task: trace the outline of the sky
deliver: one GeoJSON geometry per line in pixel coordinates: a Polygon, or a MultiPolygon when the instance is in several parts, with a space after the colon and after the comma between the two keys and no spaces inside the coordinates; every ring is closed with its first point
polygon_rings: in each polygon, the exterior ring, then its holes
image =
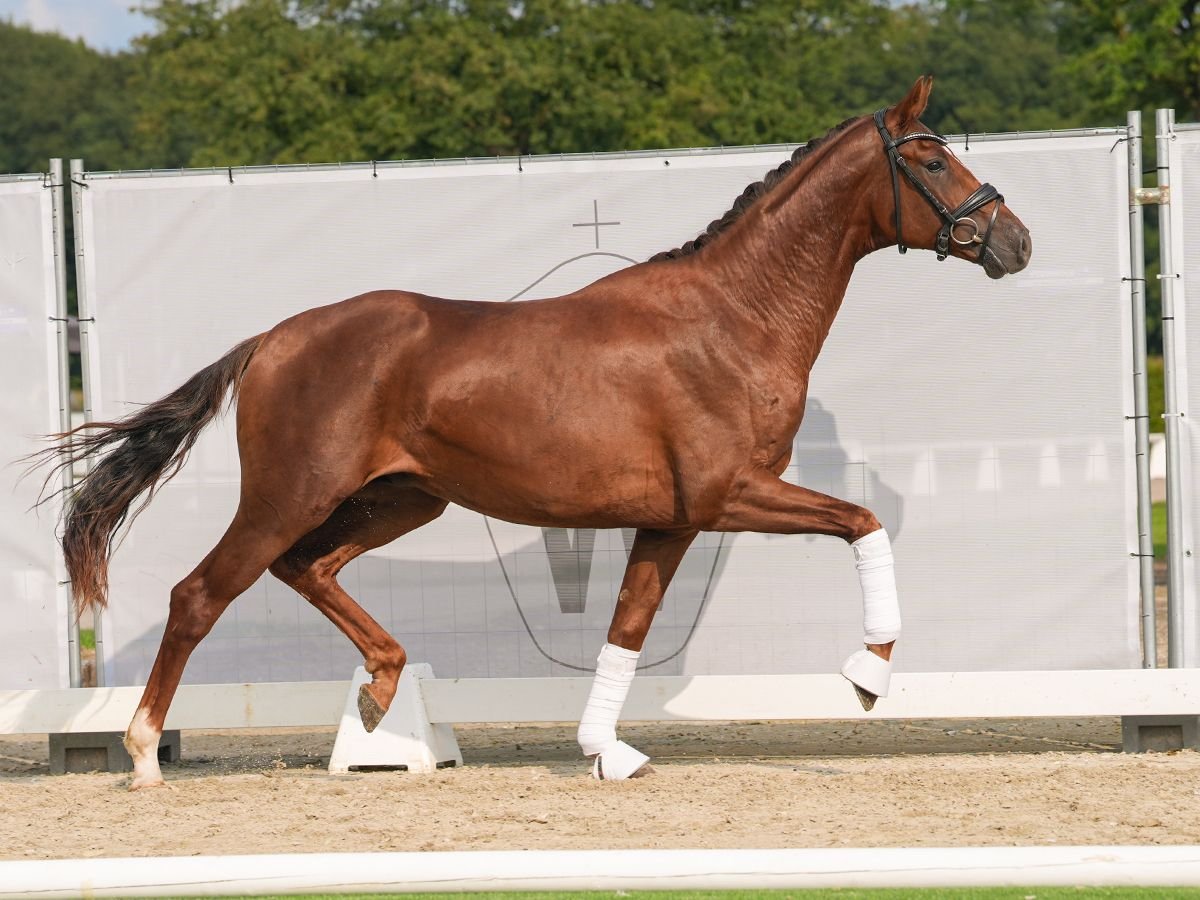
{"type": "Polygon", "coordinates": [[[10,19],[14,22],[29,25],[39,31],[54,31],[71,38],[82,38],[88,44],[97,49],[112,51],[128,48],[131,38],[150,29],[150,20],[138,13],[129,10],[138,5],[137,0],[0,0],[0,19],[10,19]]]}

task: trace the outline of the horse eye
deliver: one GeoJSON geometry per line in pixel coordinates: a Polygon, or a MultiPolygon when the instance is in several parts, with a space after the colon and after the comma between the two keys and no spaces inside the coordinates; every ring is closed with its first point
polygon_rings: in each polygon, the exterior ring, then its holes
{"type": "Polygon", "coordinates": [[[946,168],[944,163],[940,160],[935,159],[926,164],[925,168],[930,172],[934,172],[934,173],[942,171],[946,168]]]}

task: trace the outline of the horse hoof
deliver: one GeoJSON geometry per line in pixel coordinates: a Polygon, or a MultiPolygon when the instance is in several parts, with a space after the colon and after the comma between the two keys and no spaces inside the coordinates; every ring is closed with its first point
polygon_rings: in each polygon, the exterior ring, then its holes
{"type": "Polygon", "coordinates": [[[852,684],[859,701],[865,711],[871,711],[876,703],[878,696],[867,691],[855,684],[852,684]]]}
{"type": "Polygon", "coordinates": [[[871,711],[879,698],[888,696],[892,664],[886,660],[865,649],[856,652],[849,657],[842,666],[841,673],[853,686],[860,703],[865,711],[871,711]]]}
{"type": "Polygon", "coordinates": [[[132,781],[128,789],[131,792],[137,791],[150,788],[164,788],[169,787],[160,776],[156,779],[152,779],[140,780],[136,778],[132,781]]]}
{"type": "Polygon", "coordinates": [[[621,777],[614,777],[612,773],[606,773],[602,761],[597,757],[594,762],[592,773],[593,778],[600,781],[631,780],[655,775],[656,771],[654,767],[647,763],[642,765],[631,774],[621,777]]]}
{"type": "Polygon", "coordinates": [[[651,774],[655,771],[648,764],[649,758],[622,741],[617,741],[593,757],[592,776],[598,780],[620,781],[651,774]]]}
{"type": "Polygon", "coordinates": [[[605,774],[602,762],[594,762],[592,775],[597,780],[631,780],[651,776],[656,774],[656,769],[648,763],[644,764],[631,774],[621,779],[617,779],[605,774]]]}
{"type": "Polygon", "coordinates": [[[358,708],[363,726],[367,733],[373,732],[382,720],[386,712],[368,689],[368,685],[364,684],[359,687],[358,708]]]}

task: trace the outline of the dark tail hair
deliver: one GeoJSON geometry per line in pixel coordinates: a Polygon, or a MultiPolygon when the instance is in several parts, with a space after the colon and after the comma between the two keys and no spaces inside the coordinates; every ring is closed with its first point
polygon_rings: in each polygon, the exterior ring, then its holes
{"type": "Polygon", "coordinates": [[[169,395],[116,422],[90,422],[68,432],[52,436],[55,445],[33,456],[39,463],[55,462],[45,482],[75,461],[100,459],[78,483],[64,505],[62,547],[78,613],[89,605],[102,608],[107,604],[108,560],[116,532],[127,519],[131,521],[149,504],[158,486],[173,477],[183,465],[201,430],[222,410],[226,394],[236,397],[242,376],[264,335],[258,335],[239,344],[218,361],[200,371],[169,395]],[[130,512],[135,500],[145,493],[144,499],[130,512]]]}

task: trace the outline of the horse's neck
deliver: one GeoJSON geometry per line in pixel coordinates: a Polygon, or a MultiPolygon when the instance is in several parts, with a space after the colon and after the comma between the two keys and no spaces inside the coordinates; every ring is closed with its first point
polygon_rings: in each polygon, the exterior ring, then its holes
{"type": "Polygon", "coordinates": [[[778,344],[779,350],[804,376],[811,369],[838,312],[856,262],[873,249],[874,238],[862,184],[863,161],[845,166],[838,161],[817,159],[811,170],[798,172],[748,212],[745,218],[706,250],[698,262],[710,270],[725,299],[764,323],[778,344]]]}

